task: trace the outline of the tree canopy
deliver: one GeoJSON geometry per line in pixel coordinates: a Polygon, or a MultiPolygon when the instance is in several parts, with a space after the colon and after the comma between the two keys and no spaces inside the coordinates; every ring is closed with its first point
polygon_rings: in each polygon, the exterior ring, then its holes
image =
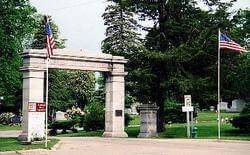
{"type": "Polygon", "coordinates": [[[25,43],[29,36],[33,33],[35,25],[35,21],[34,14],[37,10],[31,6],[28,0],[1,0],[0,3],[0,39],[1,37],[0,46],[0,96],[4,96],[3,106],[7,106],[14,107],[11,109],[18,113],[21,103],[21,75],[19,71],[19,68],[21,64],[21,59],[19,54],[23,49],[25,47],[25,43]]]}
{"type": "MultiPolygon", "coordinates": [[[[163,129],[164,119],[164,101],[169,100],[174,100],[179,103],[183,103],[183,96],[191,93],[193,102],[197,103],[201,109],[217,104],[217,65],[218,31],[219,27],[225,34],[232,34],[232,40],[241,40],[241,45],[244,46],[244,41],[249,33],[246,20],[247,14],[234,14],[228,11],[232,3],[225,3],[218,0],[204,0],[204,4],[208,6],[208,10],[201,9],[194,0],[169,0],[147,1],[139,1],[127,0],[126,3],[130,5],[134,14],[138,15],[140,20],[151,20],[155,24],[150,28],[146,28],[147,32],[143,45],[139,50],[131,50],[131,54],[127,56],[131,63],[126,67],[130,74],[127,79],[129,93],[142,103],[150,103],[159,105],[159,120],[158,125],[159,129],[163,129]]],[[[245,78],[244,74],[240,73],[239,65],[244,62],[248,66],[248,60],[238,54],[231,51],[222,51],[222,79],[227,79],[222,81],[222,99],[228,101],[240,96],[239,95],[240,90],[245,91],[247,90],[234,79],[240,76],[244,77],[244,82],[249,81],[245,78]]],[[[116,1],[116,6],[121,4],[116,1]]],[[[120,55],[125,55],[121,50],[120,55]]]]}

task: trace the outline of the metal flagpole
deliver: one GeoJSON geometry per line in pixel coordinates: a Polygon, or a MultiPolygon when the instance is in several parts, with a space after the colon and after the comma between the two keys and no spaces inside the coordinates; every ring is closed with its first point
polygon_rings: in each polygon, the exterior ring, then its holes
{"type": "Polygon", "coordinates": [[[47,146],[48,141],[47,137],[48,131],[48,69],[49,61],[49,57],[47,57],[47,58],[46,62],[47,60],[46,67],[46,106],[45,121],[45,146],[47,149],[48,144],[47,146]]]}
{"type": "Polygon", "coordinates": [[[220,127],[221,123],[220,108],[220,39],[221,33],[219,28],[218,35],[218,100],[217,109],[217,113],[218,129],[218,139],[222,138],[221,137],[220,132],[221,128],[220,127]]]}

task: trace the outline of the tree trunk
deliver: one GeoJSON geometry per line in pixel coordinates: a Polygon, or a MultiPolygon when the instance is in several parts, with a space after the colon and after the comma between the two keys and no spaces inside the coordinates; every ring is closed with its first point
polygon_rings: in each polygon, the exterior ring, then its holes
{"type": "Polygon", "coordinates": [[[164,124],[165,126],[164,113],[164,101],[161,101],[161,102],[157,104],[159,108],[158,112],[157,113],[157,118],[158,116],[157,123],[157,132],[163,132],[165,129],[164,124]]]}

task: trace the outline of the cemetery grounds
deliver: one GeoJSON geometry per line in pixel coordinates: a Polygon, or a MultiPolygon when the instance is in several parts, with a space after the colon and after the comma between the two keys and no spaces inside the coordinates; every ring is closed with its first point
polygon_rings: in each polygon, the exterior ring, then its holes
{"type": "MultiPolygon", "coordinates": [[[[200,112],[199,114],[198,112],[197,121],[193,123],[198,129],[197,139],[216,139],[217,137],[217,113],[215,112],[200,112]]],[[[232,113],[222,112],[221,115],[223,122],[222,120],[221,127],[221,139],[228,140],[245,140],[250,141],[250,133],[244,133],[242,132],[238,129],[233,127],[226,119],[230,120],[234,117],[239,115],[239,113],[232,113]]],[[[170,125],[166,125],[166,131],[159,133],[158,139],[159,138],[187,138],[186,133],[186,124],[184,123],[175,123],[170,125]]],[[[128,132],[128,136],[132,138],[136,138],[139,133],[140,123],[140,117],[135,115],[130,123],[130,124],[126,129],[127,134],[128,132]]],[[[83,131],[79,131],[78,133],[74,133],[70,132],[66,134],[58,134],[59,137],[78,137],[82,136],[85,137],[89,137],[87,136],[94,137],[92,136],[98,137],[102,136],[103,131],[93,131],[89,132],[83,131]]]]}

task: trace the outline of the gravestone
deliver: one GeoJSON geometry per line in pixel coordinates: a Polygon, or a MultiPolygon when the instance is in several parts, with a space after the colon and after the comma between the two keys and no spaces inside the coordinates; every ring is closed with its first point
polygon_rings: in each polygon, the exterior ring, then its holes
{"type": "Polygon", "coordinates": [[[131,106],[131,114],[134,115],[138,115],[137,107],[140,105],[137,103],[133,104],[131,106]]]}
{"type": "Polygon", "coordinates": [[[246,104],[246,102],[244,100],[236,99],[232,101],[232,106],[226,111],[231,112],[241,112],[245,106],[246,104]]]}
{"type": "Polygon", "coordinates": [[[228,102],[221,102],[220,105],[220,110],[228,110],[228,102]]]}
{"type": "Polygon", "coordinates": [[[67,120],[67,118],[65,116],[66,113],[61,111],[58,111],[57,110],[55,119],[56,121],[67,120]]]}
{"type": "Polygon", "coordinates": [[[210,106],[210,111],[215,111],[215,107],[214,106],[210,106]]]}

